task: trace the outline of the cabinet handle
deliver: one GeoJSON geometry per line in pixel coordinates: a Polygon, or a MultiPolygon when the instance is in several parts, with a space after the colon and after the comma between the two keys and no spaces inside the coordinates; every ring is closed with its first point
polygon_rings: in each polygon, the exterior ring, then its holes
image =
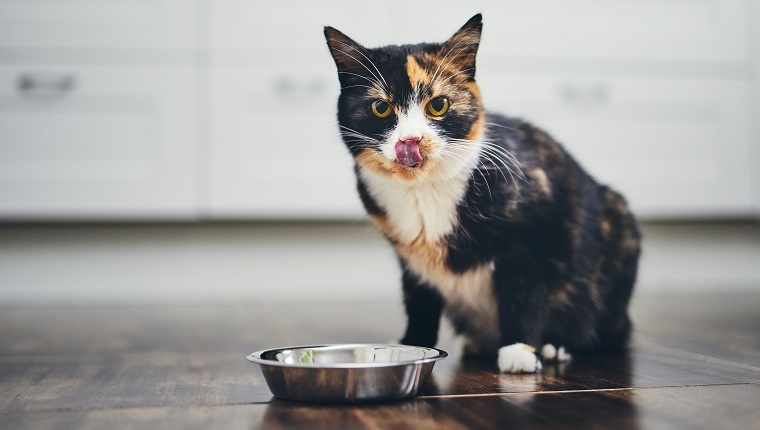
{"type": "Polygon", "coordinates": [[[17,83],[17,87],[19,91],[25,94],[38,94],[63,95],[71,92],[74,88],[76,79],[74,75],[69,73],[28,72],[20,74],[17,83]]]}
{"type": "Polygon", "coordinates": [[[326,87],[324,79],[312,79],[308,80],[304,79],[298,79],[285,76],[280,76],[274,80],[273,87],[276,94],[283,97],[302,96],[315,96],[322,95],[325,91],[326,87]]]}
{"type": "Polygon", "coordinates": [[[579,104],[600,104],[608,102],[611,96],[611,91],[608,85],[599,82],[595,83],[577,83],[565,82],[560,85],[559,92],[562,100],[568,103],[579,104]]]}

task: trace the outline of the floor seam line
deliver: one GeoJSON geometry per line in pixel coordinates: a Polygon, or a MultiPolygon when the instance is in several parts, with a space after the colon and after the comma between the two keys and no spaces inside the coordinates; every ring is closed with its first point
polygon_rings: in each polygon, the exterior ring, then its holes
{"type": "Polygon", "coordinates": [[[425,395],[417,396],[416,399],[436,399],[455,398],[513,396],[529,394],[541,395],[558,394],[575,394],[579,393],[612,392],[622,391],[643,390],[688,388],[709,387],[736,386],[755,385],[760,384],[757,382],[740,382],[736,383],[704,384],[675,385],[669,386],[641,387],[627,387],[600,389],[557,390],[547,391],[532,391],[499,393],[484,393],[462,394],[436,395],[425,395]]]}

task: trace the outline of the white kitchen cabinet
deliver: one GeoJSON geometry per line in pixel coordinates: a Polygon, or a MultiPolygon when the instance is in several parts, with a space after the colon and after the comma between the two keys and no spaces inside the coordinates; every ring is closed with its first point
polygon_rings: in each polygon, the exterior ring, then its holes
{"type": "Polygon", "coordinates": [[[440,2],[426,1],[403,2],[404,13],[396,15],[409,39],[416,42],[445,40],[474,13],[484,12],[483,56],[510,56],[518,58],[542,57],[560,60],[564,59],[685,62],[742,62],[748,59],[748,3],[743,0],[532,0],[511,0],[497,1],[479,0],[446,2],[446,7],[440,7],[440,2]],[[419,16],[425,16],[425,22],[436,25],[419,25],[419,16]]]}
{"type": "MultiPolygon", "coordinates": [[[[363,19],[384,28],[382,23],[391,21],[391,4],[366,1],[330,0],[317,4],[288,0],[265,5],[245,0],[221,0],[210,2],[210,23],[209,118],[206,183],[203,195],[204,215],[213,218],[330,218],[353,219],[364,214],[356,192],[352,159],[339,137],[336,115],[338,77],[323,35],[323,26],[330,25],[347,32],[363,19]]],[[[403,40],[400,35],[386,31],[358,34],[356,39],[369,46],[403,40]]]]}
{"type": "Polygon", "coordinates": [[[207,207],[211,218],[283,217],[290,218],[356,217],[361,214],[361,206],[356,194],[352,159],[339,137],[336,118],[337,80],[331,71],[294,71],[290,69],[237,69],[217,68],[212,71],[210,114],[210,140],[207,207]]]}
{"type": "Polygon", "coordinates": [[[0,67],[0,219],[72,219],[191,218],[196,214],[194,75],[193,69],[135,67],[115,69],[62,66],[0,67]]]}
{"type": "Polygon", "coordinates": [[[744,82],[712,80],[654,80],[602,77],[577,78],[520,76],[483,73],[480,78],[487,107],[534,122],[554,136],[601,182],[610,184],[624,193],[638,215],[650,218],[729,216],[752,213],[750,120],[748,116],[749,86],[744,82]]]}
{"type": "Polygon", "coordinates": [[[186,0],[0,0],[0,48],[47,49],[72,49],[76,50],[96,48],[163,49],[194,49],[196,37],[195,15],[196,1],[186,0]]]}
{"type": "Polygon", "coordinates": [[[484,12],[484,33],[478,63],[478,77],[488,109],[527,118],[557,137],[598,179],[622,190],[642,217],[741,217],[760,213],[760,124],[760,72],[760,0],[625,0],[385,1],[327,0],[323,2],[225,0],[0,0],[0,219],[206,219],[321,218],[354,219],[361,214],[350,157],[339,138],[335,115],[338,90],[337,76],[322,33],[323,25],[332,25],[366,46],[443,41],[476,12],[484,12]]]}

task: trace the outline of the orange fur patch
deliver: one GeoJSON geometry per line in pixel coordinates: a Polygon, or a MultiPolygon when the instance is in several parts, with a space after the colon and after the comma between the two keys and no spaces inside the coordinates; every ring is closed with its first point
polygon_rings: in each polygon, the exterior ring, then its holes
{"type": "Polygon", "coordinates": [[[430,82],[430,76],[426,70],[422,68],[413,55],[407,56],[406,70],[411,84],[413,88],[424,85],[428,85],[430,82]]]}
{"type": "Polygon", "coordinates": [[[538,188],[544,195],[549,196],[551,195],[551,185],[549,181],[548,177],[546,173],[543,169],[538,168],[530,171],[531,178],[537,186],[538,188]]]}
{"type": "Polygon", "coordinates": [[[600,230],[604,238],[609,238],[610,233],[611,231],[611,226],[609,221],[607,220],[603,220],[600,224],[600,230]]]}
{"type": "Polygon", "coordinates": [[[568,302],[569,296],[574,290],[573,284],[567,283],[562,285],[556,289],[552,292],[549,298],[551,304],[557,306],[561,306],[568,302]]]}

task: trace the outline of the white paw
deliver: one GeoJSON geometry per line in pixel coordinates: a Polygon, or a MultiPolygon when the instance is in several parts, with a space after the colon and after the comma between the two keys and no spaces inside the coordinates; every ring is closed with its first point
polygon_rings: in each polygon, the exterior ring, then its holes
{"type": "Polygon", "coordinates": [[[499,370],[504,373],[534,373],[542,369],[541,361],[535,353],[535,349],[528,345],[521,343],[517,343],[512,345],[506,346],[499,349],[498,360],[499,370]]]}
{"type": "Polygon", "coordinates": [[[543,356],[544,360],[548,361],[555,360],[559,362],[566,362],[571,359],[571,355],[566,352],[565,348],[561,345],[558,350],[554,345],[550,344],[545,344],[542,349],[541,355],[543,356]]]}

